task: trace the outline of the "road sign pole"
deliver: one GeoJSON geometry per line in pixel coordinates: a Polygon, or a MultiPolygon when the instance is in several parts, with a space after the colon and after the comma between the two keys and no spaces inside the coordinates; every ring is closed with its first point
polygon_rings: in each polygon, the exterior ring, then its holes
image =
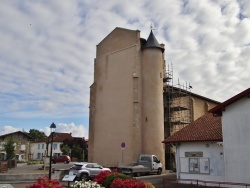
{"type": "Polygon", "coordinates": [[[125,148],[125,142],[123,142],[121,143],[122,155],[122,165],[123,163],[123,151],[125,148]]]}
{"type": "Polygon", "coordinates": [[[122,165],[123,163],[123,150],[125,149],[122,149],[122,165]]]}

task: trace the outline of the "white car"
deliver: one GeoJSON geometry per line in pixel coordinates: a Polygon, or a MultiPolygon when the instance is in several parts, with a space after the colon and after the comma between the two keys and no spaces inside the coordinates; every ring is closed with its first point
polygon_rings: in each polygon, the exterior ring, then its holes
{"type": "Polygon", "coordinates": [[[80,162],[79,163],[75,163],[70,169],[70,174],[76,175],[76,179],[78,180],[82,180],[82,179],[86,180],[94,178],[97,175],[101,172],[104,171],[112,171],[108,168],[105,168],[100,165],[96,163],[80,162]]]}

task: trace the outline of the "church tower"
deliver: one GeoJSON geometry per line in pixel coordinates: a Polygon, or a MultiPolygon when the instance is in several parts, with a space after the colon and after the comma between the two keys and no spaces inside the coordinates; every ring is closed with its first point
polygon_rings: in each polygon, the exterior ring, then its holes
{"type": "Polygon", "coordinates": [[[96,56],[94,64],[94,82],[90,88],[90,106],[89,135],[88,158],[89,162],[97,162],[103,165],[113,167],[117,166],[122,163],[127,163],[136,162],[139,155],[143,153],[148,154],[156,154],[164,165],[164,153],[162,141],[164,140],[163,99],[163,79],[165,72],[164,47],[158,43],[152,31],[147,40],[140,38],[140,31],[120,28],[115,28],[112,32],[101,41],[97,46],[96,56]]]}

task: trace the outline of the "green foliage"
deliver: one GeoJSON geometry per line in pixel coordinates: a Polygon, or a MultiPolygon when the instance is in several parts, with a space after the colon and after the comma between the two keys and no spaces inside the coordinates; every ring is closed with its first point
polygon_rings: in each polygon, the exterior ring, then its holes
{"type": "Polygon", "coordinates": [[[43,132],[36,129],[30,129],[28,135],[29,133],[29,137],[30,135],[33,139],[34,140],[35,140],[46,137],[46,134],[43,132]]]}
{"type": "Polygon", "coordinates": [[[61,145],[60,148],[64,156],[65,155],[69,155],[69,153],[70,149],[68,145],[61,145]]]}
{"type": "Polygon", "coordinates": [[[71,153],[72,151],[72,156],[76,157],[79,161],[82,161],[83,159],[83,149],[78,145],[73,145],[72,149],[71,153]]]}
{"type": "Polygon", "coordinates": [[[32,165],[43,164],[43,161],[29,161],[28,160],[27,165],[32,165]]]}
{"type": "Polygon", "coordinates": [[[15,147],[14,143],[16,142],[14,140],[11,136],[4,145],[4,146],[6,153],[7,157],[6,158],[7,160],[12,159],[15,157],[15,147]]]}
{"type": "Polygon", "coordinates": [[[131,179],[131,177],[127,175],[120,173],[111,173],[111,174],[107,176],[108,177],[104,180],[104,184],[105,188],[110,188],[110,186],[115,179],[119,178],[124,180],[127,179],[131,179]]]}
{"type": "Polygon", "coordinates": [[[81,138],[76,138],[71,140],[69,139],[64,140],[62,145],[59,147],[62,148],[66,145],[68,145],[71,150],[71,157],[78,158],[79,161],[87,161],[88,157],[87,143],[86,140],[85,140],[81,138]]]}

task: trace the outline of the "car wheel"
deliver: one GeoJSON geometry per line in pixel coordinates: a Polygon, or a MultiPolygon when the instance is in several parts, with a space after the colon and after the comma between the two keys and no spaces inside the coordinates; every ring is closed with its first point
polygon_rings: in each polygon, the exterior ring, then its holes
{"type": "Polygon", "coordinates": [[[162,171],[162,169],[160,168],[158,168],[157,173],[159,175],[161,175],[162,171]]]}
{"type": "Polygon", "coordinates": [[[87,181],[89,177],[88,174],[84,173],[82,174],[81,175],[81,179],[86,181],[86,179],[87,181]]]}
{"type": "Polygon", "coordinates": [[[64,161],[64,164],[68,163],[66,162],[68,161],[64,161]]]}

